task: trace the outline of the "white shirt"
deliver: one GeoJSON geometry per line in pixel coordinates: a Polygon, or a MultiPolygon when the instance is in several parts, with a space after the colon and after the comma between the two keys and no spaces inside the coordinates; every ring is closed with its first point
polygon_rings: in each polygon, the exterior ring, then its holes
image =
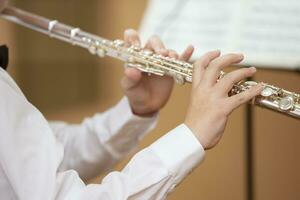
{"type": "Polygon", "coordinates": [[[156,117],[150,118],[141,118],[133,115],[130,109],[127,98],[123,98],[116,106],[105,112],[84,120],[81,124],[68,124],[60,122],[48,123],[41,113],[25,98],[21,91],[7,73],[1,69],[0,76],[0,198],[4,200],[16,199],[25,200],[127,200],[157,200],[164,199],[171,190],[195,167],[200,163],[204,156],[204,150],[189,129],[183,124],[174,129],[148,147],[136,154],[122,171],[111,172],[103,179],[102,183],[86,185],[82,180],[90,178],[111,168],[116,162],[133,149],[146,133],[154,128],[156,117]]]}

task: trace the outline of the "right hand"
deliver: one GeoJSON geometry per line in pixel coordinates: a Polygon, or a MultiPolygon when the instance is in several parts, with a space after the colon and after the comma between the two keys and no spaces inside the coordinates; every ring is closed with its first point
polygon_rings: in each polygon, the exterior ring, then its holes
{"type": "MultiPolygon", "coordinates": [[[[143,117],[149,117],[158,112],[167,102],[171,94],[173,88],[174,82],[172,78],[167,76],[158,76],[154,75],[150,76],[146,73],[142,73],[140,70],[133,68],[126,68],[125,70],[124,77],[121,82],[122,88],[125,94],[128,98],[133,114],[143,117]]],[[[146,49],[162,56],[168,56],[172,58],[179,59],[187,62],[192,55],[194,48],[190,46],[179,56],[174,50],[166,49],[163,43],[158,36],[152,36],[145,45],[144,49],[146,49]]],[[[132,45],[141,46],[140,39],[138,34],[135,30],[129,29],[125,31],[124,38],[125,43],[127,47],[132,45]]]]}
{"type": "Polygon", "coordinates": [[[224,131],[228,117],[234,109],[247,102],[256,96],[260,94],[263,89],[263,84],[261,83],[242,93],[229,97],[228,93],[232,88],[234,84],[246,78],[254,75],[256,71],[255,67],[239,69],[225,75],[221,80],[217,81],[221,70],[229,65],[240,63],[243,59],[243,54],[228,54],[220,57],[220,51],[213,51],[207,53],[195,62],[193,76],[193,87],[191,95],[190,103],[184,123],[188,126],[202,145],[204,149],[209,149],[214,147],[220,140],[224,131]]]}
{"type": "Polygon", "coordinates": [[[8,0],[0,0],[0,13],[3,11],[7,4],[8,0]]]}

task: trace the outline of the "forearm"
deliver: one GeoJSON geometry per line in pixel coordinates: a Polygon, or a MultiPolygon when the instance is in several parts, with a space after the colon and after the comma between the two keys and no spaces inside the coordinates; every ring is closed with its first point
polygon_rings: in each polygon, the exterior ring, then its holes
{"type": "Polygon", "coordinates": [[[105,177],[100,185],[87,186],[86,191],[81,193],[83,199],[90,199],[91,194],[95,194],[95,199],[120,200],[163,200],[192,170],[204,159],[204,150],[190,131],[183,125],[181,125],[166,135],[161,138],[149,147],[135,155],[125,168],[120,172],[114,172],[105,177]]]}
{"type": "Polygon", "coordinates": [[[106,176],[100,184],[85,185],[76,174],[74,171],[65,172],[61,172],[56,176],[57,188],[63,188],[66,179],[70,181],[68,190],[60,190],[60,194],[56,195],[58,198],[67,197],[70,199],[91,199],[122,200],[161,200],[165,198],[183,178],[187,176],[191,170],[197,166],[204,157],[204,150],[200,144],[186,126],[181,125],[168,133],[150,146],[136,154],[122,171],[118,172],[112,172],[106,176]]]}
{"type": "Polygon", "coordinates": [[[116,106],[104,113],[98,114],[91,118],[85,119],[82,124],[76,125],[70,125],[63,123],[52,123],[52,127],[58,139],[64,146],[64,159],[61,165],[61,170],[74,169],[78,171],[81,177],[86,179],[91,178],[100,173],[110,168],[121,158],[133,149],[146,133],[150,131],[156,125],[156,116],[149,118],[143,118],[133,115],[130,109],[127,99],[123,98],[116,106]]]}

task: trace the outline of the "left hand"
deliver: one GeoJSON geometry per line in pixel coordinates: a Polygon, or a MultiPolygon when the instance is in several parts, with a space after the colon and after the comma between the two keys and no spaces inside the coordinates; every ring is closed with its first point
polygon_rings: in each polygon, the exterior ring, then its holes
{"type": "MultiPolygon", "coordinates": [[[[122,89],[129,100],[130,105],[133,113],[140,116],[151,116],[155,113],[159,111],[167,102],[171,94],[172,89],[174,84],[173,78],[165,76],[161,77],[162,76],[153,75],[149,76],[134,68],[126,68],[124,72],[124,76],[121,82],[122,89]]],[[[180,56],[173,50],[169,50],[165,48],[163,42],[156,36],[152,36],[148,41],[144,48],[152,51],[163,56],[167,56],[185,61],[188,61],[192,55],[194,50],[193,46],[188,46],[184,53],[180,56]]],[[[141,44],[140,39],[137,32],[130,29],[125,31],[124,36],[125,43],[127,47],[134,45],[140,46],[141,44]]]]}

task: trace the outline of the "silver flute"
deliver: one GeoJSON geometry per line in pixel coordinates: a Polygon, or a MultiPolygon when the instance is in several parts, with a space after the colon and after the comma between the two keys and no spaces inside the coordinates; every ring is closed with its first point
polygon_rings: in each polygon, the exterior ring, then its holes
{"type": "MultiPolygon", "coordinates": [[[[60,23],[56,20],[50,20],[40,16],[12,7],[5,7],[0,16],[5,19],[47,35],[52,38],[55,38],[89,50],[91,54],[101,57],[108,56],[124,61],[128,67],[136,68],[146,73],[161,76],[171,76],[179,84],[183,84],[186,82],[192,82],[193,69],[193,65],[187,62],[180,61],[172,58],[161,56],[137,46],[125,47],[124,42],[120,40],[111,41],[89,33],[82,31],[78,28],[76,28],[60,23]]],[[[252,103],[296,118],[300,120],[300,94],[294,93],[275,86],[264,83],[264,88],[261,94],[253,99],[252,103]]],[[[257,84],[257,82],[251,81],[242,81],[235,84],[230,93],[231,96],[247,90],[257,84]]],[[[221,78],[227,74],[221,71],[220,78],[221,78]]]]}

